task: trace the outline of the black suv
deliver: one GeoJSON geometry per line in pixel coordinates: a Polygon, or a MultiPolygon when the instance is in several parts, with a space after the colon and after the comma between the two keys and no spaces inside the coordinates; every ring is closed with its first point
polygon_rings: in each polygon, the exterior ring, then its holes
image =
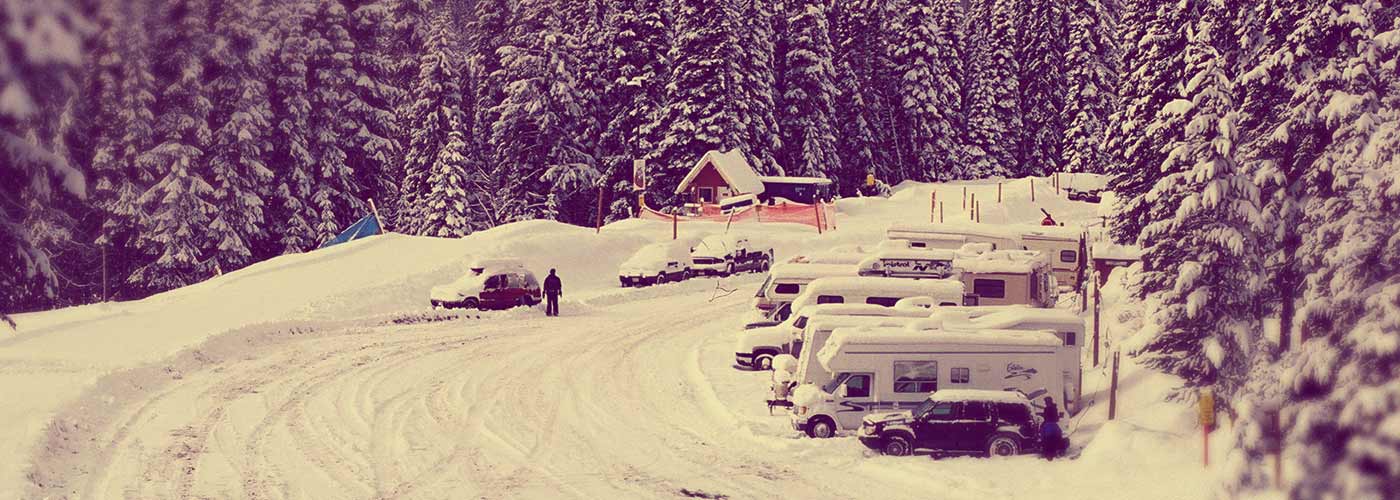
{"type": "Polygon", "coordinates": [[[1031,451],[1038,446],[1037,422],[1030,402],[1019,393],[981,390],[946,390],[937,392],[913,411],[868,415],[863,421],[857,437],[863,444],[884,454],[898,456],[910,455],[917,449],[929,450],[936,454],[984,454],[990,456],[1009,456],[1031,451]]]}

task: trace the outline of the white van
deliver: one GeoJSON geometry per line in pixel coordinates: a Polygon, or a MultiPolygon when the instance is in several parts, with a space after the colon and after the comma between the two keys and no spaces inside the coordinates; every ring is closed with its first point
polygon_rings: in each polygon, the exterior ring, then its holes
{"type": "Polygon", "coordinates": [[[1050,332],[1002,330],[920,332],[897,327],[836,329],[816,357],[822,368],[833,376],[825,385],[801,384],[793,391],[791,421],[794,428],[814,437],[832,437],[839,430],[855,430],[867,414],[915,407],[939,389],[982,389],[1020,392],[1037,407],[1043,406],[1044,397],[1066,398],[1058,349],[1062,348],[1060,339],[1050,332]]]}
{"type": "Polygon", "coordinates": [[[820,278],[836,276],[857,276],[857,267],[853,265],[831,264],[785,263],[772,268],[763,284],[758,289],[752,305],[768,317],[781,306],[790,303],[802,293],[808,283],[820,278]]]}
{"type": "Polygon", "coordinates": [[[900,299],[917,296],[926,296],[938,299],[939,305],[962,306],[964,297],[964,285],[960,281],[953,279],[911,279],[859,276],[838,276],[821,278],[810,282],[802,294],[792,302],[791,309],[798,310],[809,305],[836,303],[862,303],[893,307],[900,299]]]}
{"type": "Polygon", "coordinates": [[[792,349],[792,338],[800,339],[803,331],[811,318],[838,317],[888,317],[899,316],[909,318],[926,318],[929,314],[928,310],[914,309],[899,309],[867,304],[824,304],[805,307],[780,323],[754,324],[739,333],[735,348],[735,360],[738,367],[760,370],[770,370],[773,357],[782,354],[796,354],[792,349]]]}

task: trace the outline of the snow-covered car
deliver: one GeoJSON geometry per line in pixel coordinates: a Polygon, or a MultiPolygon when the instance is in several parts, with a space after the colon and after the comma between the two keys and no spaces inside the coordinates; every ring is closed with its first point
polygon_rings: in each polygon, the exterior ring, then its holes
{"type": "Polygon", "coordinates": [[[918,450],[929,450],[936,454],[974,454],[992,456],[1010,456],[1030,451],[1038,446],[1038,433],[1032,405],[1023,395],[1014,392],[987,390],[943,390],[932,393],[916,410],[866,415],[856,436],[864,445],[887,455],[900,456],[909,455],[918,450]]]}
{"type": "Polygon", "coordinates": [[[689,250],[684,241],[668,241],[644,246],[622,264],[618,270],[619,281],[623,287],[656,284],[688,279],[691,275],[689,250]]]}
{"type": "Polygon", "coordinates": [[[532,306],[540,302],[542,292],[538,281],[532,273],[522,267],[511,265],[499,265],[480,268],[473,267],[471,272],[451,283],[434,287],[430,293],[430,302],[434,308],[505,309],[518,306],[532,306]]]}
{"type": "Polygon", "coordinates": [[[691,250],[691,268],[696,275],[713,275],[726,276],[741,272],[767,272],[772,263],[773,253],[772,248],[759,248],[746,238],[728,234],[707,236],[691,250]]]}

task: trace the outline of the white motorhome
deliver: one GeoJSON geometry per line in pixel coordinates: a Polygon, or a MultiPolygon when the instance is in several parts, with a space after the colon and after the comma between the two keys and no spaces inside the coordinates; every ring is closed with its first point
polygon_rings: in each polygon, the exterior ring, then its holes
{"type": "Polygon", "coordinates": [[[838,317],[889,317],[926,318],[930,312],[920,309],[902,309],[866,304],[823,304],[802,308],[785,320],[776,324],[755,324],[741,332],[736,341],[735,353],[737,366],[757,370],[767,370],[771,368],[773,357],[782,354],[795,354],[792,349],[792,338],[800,339],[811,318],[838,317]]]}
{"type": "Polygon", "coordinates": [[[755,308],[769,316],[782,306],[790,303],[800,295],[808,284],[819,278],[838,276],[857,276],[857,269],[855,265],[832,264],[786,263],[772,268],[763,284],[758,289],[753,303],[755,308]]]}
{"type": "Polygon", "coordinates": [[[1067,394],[1060,364],[1061,339],[1047,331],[995,330],[921,332],[899,327],[837,328],[815,357],[824,371],[834,375],[824,384],[801,384],[793,391],[791,421],[794,428],[814,437],[831,437],[839,430],[855,430],[865,416],[874,412],[899,410],[916,406],[940,389],[982,389],[1020,392],[1037,406],[1043,406],[1044,397],[1066,398],[1067,394]]]}
{"type": "Polygon", "coordinates": [[[1076,286],[1081,269],[1087,264],[1083,258],[1084,229],[1076,226],[1045,226],[1029,224],[1012,224],[1006,225],[974,224],[929,223],[925,224],[893,224],[887,229],[886,237],[893,240],[907,240],[912,248],[933,248],[956,249],[967,243],[991,243],[996,250],[1011,249],[1042,251],[1051,262],[1051,267],[1061,285],[1076,286]]]}
{"type": "Polygon", "coordinates": [[[837,303],[852,304],[862,303],[893,307],[900,299],[917,296],[933,297],[939,301],[939,305],[957,306],[963,304],[964,294],[964,286],[960,281],[953,279],[912,279],[860,276],[839,276],[816,279],[808,284],[802,295],[793,300],[790,309],[797,310],[810,305],[837,303]]]}
{"type": "Polygon", "coordinates": [[[975,299],[974,305],[1005,305],[1024,304],[1036,307],[1053,307],[1058,299],[1058,287],[1050,264],[1041,252],[1021,250],[1000,250],[977,253],[939,249],[906,249],[902,250],[883,250],[873,254],[859,264],[859,271],[862,276],[875,276],[917,278],[959,278],[975,299]]]}

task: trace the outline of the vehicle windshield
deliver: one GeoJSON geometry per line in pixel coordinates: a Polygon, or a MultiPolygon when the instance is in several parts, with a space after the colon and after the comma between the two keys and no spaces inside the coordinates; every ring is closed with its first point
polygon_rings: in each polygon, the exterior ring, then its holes
{"type": "Polygon", "coordinates": [[[822,386],[822,391],[826,393],[833,393],[837,387],[843,384],[850,375],[849,373],[841,373],[826,384],[822,386]]]}
{"type": "Polygon", "coordinates": [[[938,403],[930,399],[927,399],[922,403],[914,411],[913,409],[912,415],[916,418],[921,418],[925,415],[938,403]]]}
{"type": "Polygon", "coordinates": [[[722,236],[712,236],[704,239],[695,247],[695,251],[706,250],[713,252],[724,253],[727,249],[726,238],[722,236]]]}

